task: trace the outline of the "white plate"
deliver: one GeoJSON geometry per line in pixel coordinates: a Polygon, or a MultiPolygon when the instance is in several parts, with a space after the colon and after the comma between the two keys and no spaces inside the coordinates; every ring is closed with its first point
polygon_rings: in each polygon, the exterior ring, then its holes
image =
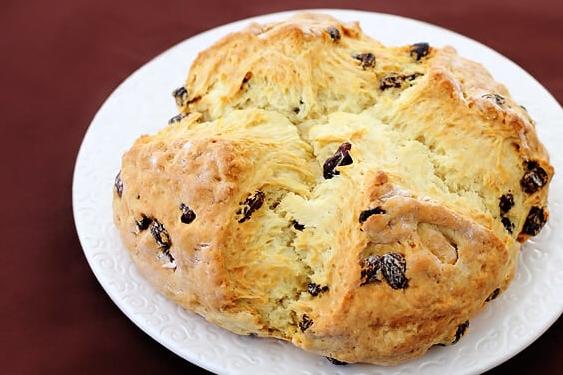
{"type": "MultiPolygon", "coordinates": [[[[73,203],[76,226],[85,255],[99,282],[119,308],[145,332],[170,350],[189,361],[214,372],[238,374],[320,374],[337,372],[342,374],[441,373],[475,373],[485,371],[512,357],[539,337],[560,315],[563,309],[563,214],[561,210],[563,183],[560,174],[556,174],[550,188],[551,217],[540,235],[523,248],[517,276],[508,291],[492,302],[471,323],[470,330],[457,345],[433,349],[421,358],[390,368],[367,365],[334,366],[323,358],[300,350],[282,341],[238,336],[215,326],[170,302],[157,292],[140,276],[125,249],[112,222],[111,194],[114,177],[120,166],[120,157],[140,134],[157,132],[176,111],[170,92],[183,83],[189,66],[197,53],[228,33],[242,28],[251,21],[264,22],[284,19],[295,12],[286,12],[257,17],[225,25],[195,36],[175,46],[148,63],[133,74],[118,87],[98,111],[85,136],[75,166],[73,190],[73,203]]],[[[483,63],[496,79],[506,84],[517,102],[525,105],[537,123],[539,135],[548,149],[557,171],[563,171],[563,113],[557,101],[531,76],[511,61],[485,46],[453,32],[422,22],[390,15],[350,10],[319,10],[345,21],[358,20],[367,34],[389,45],[426,41],[435,46],[453,45],[461,55],[483,63]]]]}

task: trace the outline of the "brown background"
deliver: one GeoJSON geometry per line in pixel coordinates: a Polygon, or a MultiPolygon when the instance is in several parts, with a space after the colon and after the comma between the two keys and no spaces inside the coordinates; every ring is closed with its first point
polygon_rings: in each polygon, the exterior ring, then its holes
{"type": "MultiPolygon", "coordinates": [[[[102,373],[169,374],[185,372],[195,367],[169,352],[144,334],[119,311],[96,281],[85,260],[74,228],[71,203],[71,186],[73,165],[82,138],[92,118],[103,101],[122,80],[148,60],[181,40],[215,26],[242,18],[281,10],[308,7],[356,8],[397,14],[430,22],[454,30],[486,44],[512,59],[533,75],[561,102],[563,98],[563,2],[557,0],[403,1],[283,1],[271,2],[256,0],[221,1],[210,0],[190,1],[157,0],[153,1],[34,1],[1,0],[0,8],[0,128],[2,172],[0,225],[2,237],[0,281],[0,372],[6,374],[67,373],[97,374],[102,373]]],[[[563,322],[559,321],[533,345],[494,371],[554,373],[563,373],[563,322]]]]}

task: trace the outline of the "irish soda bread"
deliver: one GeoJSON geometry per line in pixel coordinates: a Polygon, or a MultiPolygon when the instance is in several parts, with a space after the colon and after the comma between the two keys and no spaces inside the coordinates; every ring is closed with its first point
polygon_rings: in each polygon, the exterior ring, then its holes
{"type": "Polygon", "coordinates": [[[389,48],[363,34],[357,23],[344,24],[328,16],[303,13],[284,22],[252,26],[224,38],[200,54],[192,65],[185,85],[173,92],[180,112],[158,134],[141,136],[124,156],[114,189],[114,220],[140,272],[174,302],[237,334],[280,338],[337,362],[365,362],[388,365],[421,355],[435,344],[455,344],[467,329],[470,319],[487,303],[505,290],[514,275],[522,242],[538,233],[547,219],[547,190],[553,171],[528,114],[481,65],[460,57],[452,47],[437,48],[424,43],[389,48]]]}

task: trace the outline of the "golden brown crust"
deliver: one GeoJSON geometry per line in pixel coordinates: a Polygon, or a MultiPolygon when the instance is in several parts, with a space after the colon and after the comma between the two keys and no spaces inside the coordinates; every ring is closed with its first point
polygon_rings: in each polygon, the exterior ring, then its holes
{"type": "Polygon", "coordinates": [[[378,186],[372,182],[371,197],[364,207],[380,207],[385,213],[372,215],[363,223],[362,228],[367,235],[367,244],[344,251],[353,252],[354,256],[337,259],[337,266],[347,274],[340,276],[351,283],[340,293],[335,293],[320,300],[308,315],[315,323],[304,333],[294,335],[293,341],[304,348],[349,362],[367,361],[382,364],[394,364],[423,352],[436,343],[450,344],[454,340],[457,327],[482,307],[486,299],[498,285],[498,281],[504,273],[508,258],[515,255],[514,249],[509,249],[495,234],[435,202],[419,200],[388,183],[378,186]],[[382,256],[389,253],[398,253],[403,255],[407,264],[406,275],[408,286],[402,290],[393,289],[384,279],[378,282],[362,285],[360,264],[356,261],[373,254],[382,256]],[[442,262],[430,248],[425,240],[424,231],[434,231],[433,236],[451,244],[454,255],[453,264],[442,262]]]}
{"type": "Polygon", "coordinates": [[[137,266],[150,281],[178,304],[233,332],[283,338],[302,348],[343,361],[393,364],[422,354],[433,345],[457,342],[468,322],[498,290],[505,290],[515,273],[520,243],[538,232],[548,215],[546,204],[548,184],[554,172],[528,115],[481,65],[459,57],[453,48],[386,47],[364,35],[357,23],[343,24],[328,16],[303,14],[286,21],[267,25],[254,24],[240,32],[229,35],[199,55],[190,70],[185,89],[177,99],[183,119],[152,136],[142,136],[123,157],[121,173],[122,191],[114,194],[114,219],[137,266]]]}

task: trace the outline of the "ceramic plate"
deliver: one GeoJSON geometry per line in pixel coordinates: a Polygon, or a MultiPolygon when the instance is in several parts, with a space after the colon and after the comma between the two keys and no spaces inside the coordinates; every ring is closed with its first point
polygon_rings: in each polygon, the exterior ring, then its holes
{"type": "MultiPolygon", "coordinates": [[[[470,329],[461,341],[453,346],[432,348],[425,356],[398,366],[388,368],[370,365],[334,366],[322,357],[307,353],[283,341],[238,336],[215,326],[170,302],[157,292],[140,276],[128,255],[112,222],[112,184],[120,165],[121,156],[139,135],[154,132],[163,127],[176,111],[170,91],[183,84],[189,67],[197,53],[228,33],[241,29],[250,22],[269,22],[285,19],[295,12],[285,12],[251,18],[219,27],[190,38],[161,54],[134,73],[115,90],[98,111],[85,136],[76,162],[73,186],[73,203],[76,226],[85,255],[97,279],[118,307],[137,325],[154,339],[181,357],[213,372],[235,374],[313,374],[338,373],[344,374],[479,373],[502,363],[532,343],[559,317],[563,309],[563,215],[561,208],[563,185],[561,174],[556,174],[550,189],[549,205],[552,216],[539,236],[525,245],[522,251],[518,273],[508,291],[492,302],[472,321],[470,329]]],[[[425,40],[434,46],[453,45],[462,56],[483,63],[497,80],[506,84],[515,100],[525,106],[536,121],[540,137],[549,151],[556,171],[563,171],[563,112],[559,104],[536,80],[514,63],[484,45],[448,30],[422,22],[391,15],[347,10],[319,10],[345,21],[358,20],[366,33],[388,45],[402,45],[425,40]]]]}

